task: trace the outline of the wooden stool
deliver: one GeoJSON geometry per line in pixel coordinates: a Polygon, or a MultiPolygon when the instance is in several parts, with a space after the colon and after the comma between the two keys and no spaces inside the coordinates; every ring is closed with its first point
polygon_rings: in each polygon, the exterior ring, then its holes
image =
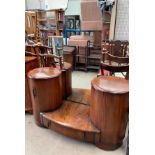
{"type": "Polygon", "coordinates": [[[121,78],[109,76],[102,76],[95,78],[91,83],[91,98],[90,113],[90,117],[94,125],[101,131],[100,140],[96,145],[101,148],[105,150],[113,150],[121,146],[123,139],[125,135],[125,132],[128,119],[129,101],[129,85],[128,80],[121,78]]]}
{"type": "Polygon", "coordinates": [[[40,113],[43,112],[48,112],[56,109],[61,106],[62,102],[62,88],[61,75],[61,71],[58,69],[51,67],[45,67],[43,68],[37,68],[32,70],[28,73],[29,83],[32,101],[33,108],[35,120],[36,124],[37,124],[40,126],[42,126],[42,122],[40,118],[40,113]]]}
{"type": "Polygon", "coordinates": [[[32,111],[32,104],[30,94],[28,82],[27,75],[28,72],[33,69],[38,67],[39,65],[38,66],[38,61],[37,57],[31,56],[25,56],[25,111],[28,112],[32,113],[33,109],[32,111]]]}

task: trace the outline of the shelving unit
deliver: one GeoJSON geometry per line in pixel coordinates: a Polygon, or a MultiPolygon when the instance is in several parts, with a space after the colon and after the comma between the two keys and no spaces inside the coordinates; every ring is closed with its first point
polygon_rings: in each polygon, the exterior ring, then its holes
{"type": "Polygon", "coordinates": [[[28,35],[34,36],[32,37],[35,41],[36,37],[36,25],[37,19],[36,12],[34,11],[25,11],[25,29],[28,35]]]}
{"type": "Polygon", "coordinates": [[[42,43],[44,45],[48,45],[48,36],[58,36],[63,35],[64,19],[64,11],[62,10],[56,9],[58,10],[39,10],[35,13],[37,13],[37,41],[42,43]]]}
{"type": "MultiPolygon", "coordinates": [[[[65,29],[74,29],[77,30],[75,29],[80,29],[80,16],[78,15],[66,15],[65,18],[65,29]]],[[[69,37],[72,35],[80,35],[80,32],[70,32],[66,35],[69,37]]]]}

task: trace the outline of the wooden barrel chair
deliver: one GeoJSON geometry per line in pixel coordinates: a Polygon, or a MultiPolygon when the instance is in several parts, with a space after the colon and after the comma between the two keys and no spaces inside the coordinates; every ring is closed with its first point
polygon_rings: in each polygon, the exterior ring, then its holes
{"type": "Polygon", "coordinates": [[[129,77],[129,57],[122,57],[114,56],[110,54],[107,52],[102,52],[102,59],[100,65],[100,71],[98,75],[114,75],[114,73],[119,72],[121,72],[126,79],[130,78],[129,77]],[[124,73],[124,72],[126,72],[125,76],[124,73]]]}

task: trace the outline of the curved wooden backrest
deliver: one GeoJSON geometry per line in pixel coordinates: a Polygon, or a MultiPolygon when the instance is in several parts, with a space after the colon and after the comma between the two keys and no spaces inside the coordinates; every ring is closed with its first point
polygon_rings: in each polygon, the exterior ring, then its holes
{"type": "Polygon", "coordinates": [[[56,67],[57,65],[57,63],[60,67],[61,70],[63,68],[62,57],[57,56],[52,54],[39,54],[40,59],[41,67],[50,67],[51,66],[56,67]]]}
{"type": "Polygon", "coordinates": [[[126,76],[127,80],[129,78],[127,77],[129,73],[129,57],[122,57],[114,56],[110,54],[107,52],[102,52],[102,58],[100,66],[101,70],[101,74],[104,75],[104,70],[110,71],[111,74],[115,72],[127,72],[126,76]]]}
{"type": "Polygon", "coordinates": [[[36,48],[35,49],[36,53],[41,54],[53,54],[53,49],[54,48],[43,45],[38,45],[34,47],[36,48]]]}
{"type": "Polygon", "coordinates": [[[128,52],[129,48],[129,42],[126,40],[123,41],[119,40],[106,40],[102,42],[102,46],[103,52],[107,52],[115,56],[123,57],[127,56],[129,51],[128,52]]]}

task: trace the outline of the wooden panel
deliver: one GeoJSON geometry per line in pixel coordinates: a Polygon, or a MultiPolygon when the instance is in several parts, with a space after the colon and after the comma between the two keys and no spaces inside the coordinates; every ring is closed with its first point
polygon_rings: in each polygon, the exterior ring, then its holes
{"type": "Polygon", "coordinates": [[[25,59],[25,111],[28,112],[32,112],[32,103],[30,95],[29,86],[27,78],[27,73],[31,70],[38,67],[38,61],[36,57],[30,56],[26,56],[25,59]]]}
{"type": "Polygon", "coordinates": [[[39,126],[43,126],[42,125],[40,118],[40,112],[48,112],[54,110],[59,107],[62,103],[62,86],[60,73],[62,73],[57,69],[56,69],[48,67],[43,67],[45,68],[38,68],[29,72],[28,76],[29,80],[30,91],[32,100],[34,115],[36,124],[38,124],[39,126]]]}
{"type": "Polygon", "coordinates": [[[96,144],[99,147],[105,150],[112,150],[116,149],[122,145],[123,139],[125,135],[126,127],[128,119],[129,101],[129,92],[127,92],[128,88],[128,82],[125,83],[127,84],[124,84],[125,79],[122,78],[122,84],[118,83],[121,81],[120,79],[115,77],[111,78],[109,78],[109,81],[102,76],[102,83],[101,80],[96,83],[96,82],[98,78],[92,81],[91,98],[90,113],[90,117],[92,121],[97,128],[101,130],[101,133],[100,142],[96,144]],[[123,83],[126,88],[125,92],[123,87],[123,83]],[[116,79],[115,81],[113,80],[116,79]],[[119,88],[120,85],[120,90],[119,88]]]}
{"type": "Polygon", "coordinates": [[[84,141],[92,142],[94,143],[98,141],[99,137],[99,132],[100,132],[91,122],[89,118],[89,107],[90,106],[81,104],[68,101],[64,101],[63,105],[58,109],[55,111],[47,113],[41,113],[41,118],[44,126],[48,128],[52,129],[65,135],[68,136],[84,141]]]}
{"type": "Polygon", "coordinates": [[[35,38],[36,36],[36,12],[32,11],[25,11],[25,29],[27,32],[27,34],[34,34],[35,38]]]}

